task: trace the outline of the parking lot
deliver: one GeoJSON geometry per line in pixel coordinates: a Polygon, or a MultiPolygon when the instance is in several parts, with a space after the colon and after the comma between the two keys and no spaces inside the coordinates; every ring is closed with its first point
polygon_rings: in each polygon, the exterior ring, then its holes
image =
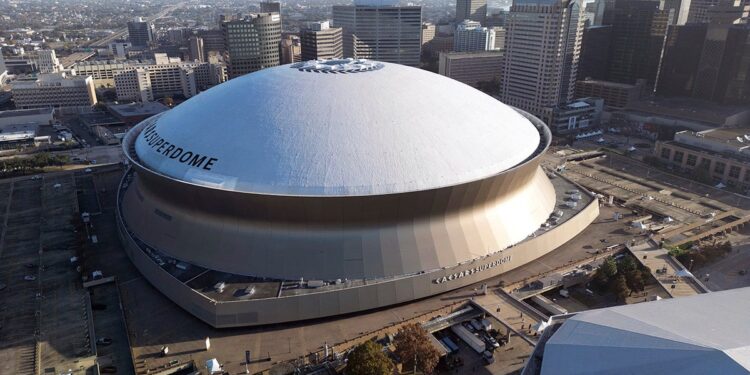
{"type": "Polygon", "coordinates": [[[468,321],[458,324],[473,332],[479,338],[485,341],[485,349],[492,354],[493,359],[490,364],[484,359],[482,354],[478,353],[468,344],[453,332],[451,328],[446,328],[432,334],[439,340],[447,338],[458,347],[457,351],[442,358],[438,368],[440,374],[511,374],[521,370],[526,360],[533,350],[533,346],[518,336],[512,333],[508,334],[508,330],[497,320],[490,316],[485,317],[492,327],[486,331],[473,329],[468,321]],[[491,340],[497,341],[497,345],[492,345],[491,340]],[[493,339],[487,339],[490,335],[493,339]]]}
{"type": "Polygon", "coordinates": [[[90,341],[86,295],[78,282],[79,276],[69,259],[75,255],[77,235],[71,220],[78,215],[74,183],[71,174],[64,173],[17,179],[3,182],[0,189],[0,213],[3,224],[2,240],[0,244],[0,282],[5,286],[0,292],[0,359],[3,363],[0,372],[17,374],[54,373],[65,370],[81,373],[93,360],[93,348],[90,341]]]}

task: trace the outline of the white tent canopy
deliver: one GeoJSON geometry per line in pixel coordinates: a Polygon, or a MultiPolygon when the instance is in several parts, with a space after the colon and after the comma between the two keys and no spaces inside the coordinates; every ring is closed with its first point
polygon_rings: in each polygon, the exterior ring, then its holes
{"type": "Polygon", "coordinates": [[[223,371],[221,367],[221,366],[216,358],[212,358],[206,362],[206,367],[208,371],[209,374],[220,373],[223,371]]]}

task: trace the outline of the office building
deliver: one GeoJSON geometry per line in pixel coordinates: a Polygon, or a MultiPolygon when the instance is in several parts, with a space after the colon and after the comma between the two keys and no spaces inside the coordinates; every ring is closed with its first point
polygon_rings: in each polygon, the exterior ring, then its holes
{"type": "Polygon", "coordinates": [[[495,49],[495,30],[490,28],[482,27],[479,22],[467,20],[465,20],[458,24],[454,33],[454,51],[459,52],[486,51],[495,49]]]}
{"type": "Polygon", "coordinates": [[[499,27],[495,26],[497,27],[491,27],[495,34],[495,37],[494,50],[504,50],[505,48],[506,29],[503,27],[499,27]]]}
{"type": "Polygon", "coordinates": [[[280,2],[276,2],[264,0],[260,2],[260,12],[263,13],[276,13],[281,14],[281,9],[280,2]]]}
{"type": "Polygon", "coordinates": [[[97,103],[93,79],[88,76],[75,76],[64,73],[39,74],[35,79],[23,80],[16,80],[11,83],[11,90],[16,108],[21,109],[44,108],[62,108],[91,107],[97,103]]]}
{"type": "Polygon", "coordinates": [[[441,52],[453,52],[453,47],[454,39],[453,35],[436,35],[433,39],[425,48],[425,52],[429,54],[433,58],[438,58],[441,52]]]}
{"type": "Polygon", "coordinates": [[[423,48],[435,38],[437,31],[437,29],[435,25],[431,23],[422,23],[422,36],[421,43],[423,48]]]}
{"type": "Polygon", "coordinates": [[[199,319],[214,327],[236,327],[298,321],[363,311],[411,301],[472,284],[527,264],[573,238],[599,215],[597,199],[584,190],[575,208],[561,208],[557,205],[574,185],[559,177],[551,181],[539,166],[552,138],[544,123],[464,84],[436,74],[398,64],[348,59],[301,63],[262,70],[230,81],[134,127],[123,139],[123,150],[131,166],[119,187],[117,211],[118,232],[128,257],[154,287],[199,319]],[[560,222],[542,231],[539,227],[557,210],[564,210],[560,222]],[[177,278],[174,273],[187,269],[201,277],[177,278]]]}
{"type": "Polygon", "coordinates": [[[301,48],[300,37],[294,35],[288,34],[283,37],[279,45],[280,51],[280,64],[288,64],[301,61],[301,48]]]}
{"type": "Polygon", "coordinates": [[[496,27],[505,27],[508,14],[509,11],[501,10],[487,16],[486,21],[482,22],[482,26],[491,28],[496,27]]]}
{"type": "Polygon", "coordinates": [[[644,90],[645,80],[639,80],[634,85],[605,81],[589,79],[585,79],[576,81],[575,98],[597,97],[604,99],[604,104],[607,108],[620,109],[627,107],[631,103],[639,99],[644,90]]]}
{"type": "Polygon", "coordinates": [[[173,44],[180,45],[184,44],[191,32],[191,30],[186,28],[171,28],[166,31],[167,40],[173,44]]]}
{"type": "Polygon", "coordinates": [[[556,107],[551,111],[547,113],[547,117],[542,119],[550,128],[553,134],[559,135],[579,132],[580,130],[599,126],[604,106],[604,100],[600,98],[581,98],[567,104],[556,107]]]}
{"type": "Polygon", "coordinates": [[[578,79],[586,79],[603,80],[607,79],[608,68],[612,34],[612,25],[604,26],[589,26],[584,29],[582,40],[581,54],[578,67],[578,79]]]}
{"type": "Polygon", "coordinates": [[[300,31],[301,51],[301,60],[305,61],[323,59],[338,59],[343,57],[343,49],[342,28],[331,28],[328,21],[314,22],[309,23],[300,31]]]}
{"type": "Polygon", "coordinates": [[[470,20],[482,23],[485,21],[487,14],[487,0],[456,0],[456,22],[461,22],[465,20],[470,20]]]}
{"type": "Polygon", "coordinates": [[[133,47],[147,47],[151,43],[155,41],[155,33],[153,24],[144,20],[142,17],[136,17],[134,20],[127,23],[129,40],[133,47]]]}
{"type": "Polygon", "coordinates": [[[750,27],[737,22],[738,16],[734,11],[740,7],[728,7],[729,12],[722,11],[722,7],[718,6],[711,13],[712,23],[692,24],[670,27],[668,33],[656,89],[658,95],[668,97],[691,97],[726,104],[750,105],[750,27]]]}
{"type": "Polygon", "coordinates": [[[614,14],[613,11],[615,0],[594,0],[593,4],[595,9],[594,17],[590,25],[591,26],[602,26],[611,25],[613,22],[612,18],[614,14]]]}
{"type": "Polygon", "coordinates": [[[439,55],[439,74],[453,79],[471,86],[476,87],[481,82],[486,82],[499,81],[502,73],[503,55],[502,51],[479,51],[477,52],[441,52],[439,55]]]}
{"type": "Polygon", "coordinates": [[[420,63],[421,47],[421,6],[397,6],[397,1],[365,0],[355,0],[354,5],[333,7],[333,22],[335,27],[341,27],[343,31],[343,53],[344,57],[371,59],[417,67],[420,63]]]}
{"type": "Polygon", "coordinates": [[[78,76],[91,76],[93,80],[95,87],[114,87],[115,84],[114,79],[115,75],[124,70],[130,67],[133,63],[126,61],[104,60],[94,60],[90,61],[84,61],[76,63],[73,68],[78,76]]]}
{"type": "Polygon", "coordinates": [[[61,72],[63,68],[56,56],[55,51],[53,50],[38,50],[36,57],[36,63],[38,71],[43,74],[56,73],[61,72]]]}
{"type": "Polygon", "coordinates": [[[224,53],[226,49],[224,38],[222,30],[202,30],[197,33],[197,36],[203,39],[204,53],[204,58],[206,58],[210,52],[224,53]]]}
{"type": "Polygon", "coordinates": [[[645,79],[648,84],[653,86],[656,79],[662,49],[670,15],[669,10],[661,10],[659,1],[651,0],[630,0],[626,1],[616,1],[614,5],[608,70],[606,80],[620,83],[633,84],[639,79],[645,79]]]}
{"type": "Polygon", "coordinates": [[[506,103],[539,116],[555,107],[570,102],[573,98],[583,30],[582,5],[576,0],[549,0],[527,1],[517,1],[511,6],[506,28],[505,55],[504,71],[500,91],[500,99],[506,103]]]}
{"type": "Polygon", "coordinates": [[[189,53],[191,61],[205,62],[205,55],[204,42],[202,37],[196,36],[192,36],[189,40],[189,53]]]}
{"type": "Polygon", "coordinates": [[[117,99],[119,101],[149,102],[155,100],[152,91],[148,72],[145,68],[139,67],[130,67],[117,73],[113,78],[117,99]]]}
{"type": "Polygon", "coordinates": [[[136,63],[119,65],[99,66],[103,68],[109,67],[113,69],[105,73],[112,76],[118,99],[122,101],[135,101],[144,102],[166,97],[178,97],[189,98],[202,91],[226,81],[226,67],[214,57],[207,62],[183,62],[178,59],[170,58],[163,54],[155,54],[156,59],[155,64],[145,63],[136,63]]]}
{"type": "Polygon", "coordinates": [[[123,60],[128,58],[128,53],[132,46],[132,44],[128,42],[113,42],[108,45],[108,49],[110,54],[114,59],[123,60]]]}
{"type": "Polygon", "coordinates": [[[696,132],[688,130],[677,132],[673,141],[658,141],[655,147],[654,154],[663,163],[672,165],[682,171],[686,171],[703,177],[705,182],[715,184],[719,182],[727,186],[740,189],[743,193],[750,188],[750,137],[750,131],[746,128],[720,128],[696,132]]]}
{"type": "Polygon", "coordinates": [[[262,13],[248,15],[236,20],[226,21],[221,25],[228,57],[229,78],[234,78],[252,72],[266,68],[280,65],[279,46],[281,39],[281,19],[279,13],[262,13]]]}

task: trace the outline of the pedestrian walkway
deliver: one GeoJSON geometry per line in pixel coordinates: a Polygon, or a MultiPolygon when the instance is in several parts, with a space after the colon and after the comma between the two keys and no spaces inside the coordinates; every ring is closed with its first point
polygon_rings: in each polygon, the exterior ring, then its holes
{"type": "Polygon", "coordinates": [[[627,247],[640,263],[649,268],[654,278],[658,281],[671,297],[678,297],[695,295],[707,292],[702,286],[700,282],[691,274],[685,270],[683,266],[669,255],[666,249],[660,248],[652,241],[647,242],[633,246],[627,247]]]}
{"type": "Polygon", "coordinates": [[[501,290],[488,290],[487,294],[476,296],[473,300],[474,303],[526,341],[531,345],[535,345],[537,341],[533,327],[543,320],[547,320],[545,316],[520,300],[516,300],[501,290]]]}

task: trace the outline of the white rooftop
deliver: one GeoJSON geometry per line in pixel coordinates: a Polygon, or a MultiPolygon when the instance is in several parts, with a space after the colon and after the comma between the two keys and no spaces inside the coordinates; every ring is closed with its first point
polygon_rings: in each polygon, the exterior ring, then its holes
{"type": "Polygon", "coordinates": [[[592,374],[723,374],[750,374],[750,287],[699,295],[582,312],[568,319],[545,344],[541,375],[592,374]]]}
{"type": "Polygon", "coordinates": [[[271,68],[237,78],[199,94],[173,109],[154,118],[156,135],[144,130],[136,141],[136,153],[147,166],[170,177],[197,184],[230,190],[285,195],[373,195],[414,191],[454,185],[485,178],[516,166],[534,153],[540,143],[539,131],[524,117],[510,107],[471,87],[440,75],[400,65],[380,62],[343,60],[334,62],[315,62],[271,68]],[[215,159],[209,166],[196,160],[197,167],[190,165],[195,154],[215,159]]]}

